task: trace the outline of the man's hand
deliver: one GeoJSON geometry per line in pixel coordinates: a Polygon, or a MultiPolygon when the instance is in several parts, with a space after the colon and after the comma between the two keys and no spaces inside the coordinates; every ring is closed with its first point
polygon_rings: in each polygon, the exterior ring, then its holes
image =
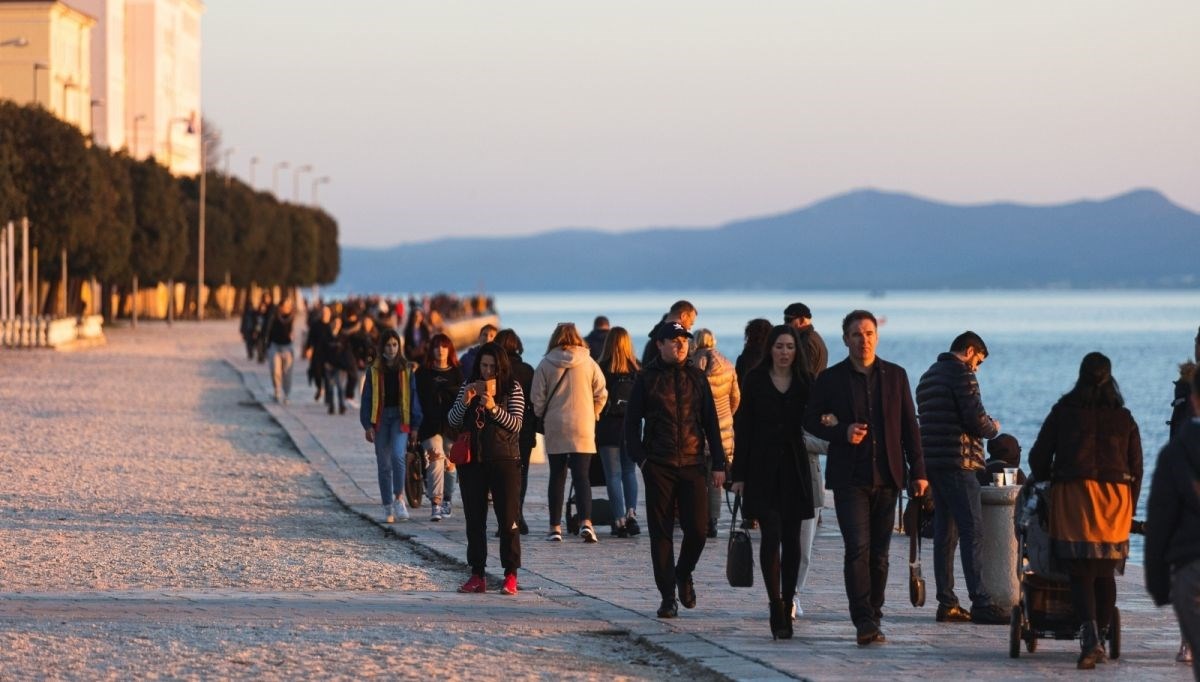
{"type": "Polygon", "coordinates": [[[924,479],[914,479],[913,481],[914,497],[921,497],[927,494],[929,489],[928,481],[924,479]]]}
{"type": "Polygon", "coordinates": [[[365,438],[368,443],[375,443],[375,433],[373,429],[366,429],[365,432],[365,438]]]}
{"type": "Polygon", "coordinates": [[[725,479],[725,471],[712,471],[712,480],[714,487],[720,488],[723,487],[725,479]]]}
{"type": "Polygon", "coordinates": [[[850,444],[857,445],[861,443],[866,437],[868,430],[868,425],[865,423],[851,423],[847,429],[847,438],[850,444]]]}

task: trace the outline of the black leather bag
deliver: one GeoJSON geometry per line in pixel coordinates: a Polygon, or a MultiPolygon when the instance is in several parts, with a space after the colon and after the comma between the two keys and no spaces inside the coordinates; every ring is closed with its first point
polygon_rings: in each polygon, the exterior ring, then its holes
{"type": "Polygon", "coordinates": [[[909,507],[914,510],[915,522],[913,526],[913,532],[909,533],[910,539],[909,586],[910,602],[915,607],[923,607],[925,603],[926,591],[925,581],[922,575],[922,569],[920,557],[920,544],[922,533],[917,530],[921,528],[921,518],[924,512],[924,497],[914,497],[910,503],[909,507]]]}
{"type": "Polygon", "coordinates": [[[738,527],[738,514],[740,507],[740,495],[736,495],[733,506],[730,533],[727,549],[726,577],[731,587],[752,587],[754,580],[753,549],[752,542],[749,532],[738,527]]]}

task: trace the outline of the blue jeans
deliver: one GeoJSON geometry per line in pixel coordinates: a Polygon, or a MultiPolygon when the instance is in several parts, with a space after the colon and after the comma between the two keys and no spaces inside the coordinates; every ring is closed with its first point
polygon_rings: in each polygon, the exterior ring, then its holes
{"type": "Polygon", "coordinates": [[[979,481],[973,470],[952,469],[948,470],[929,470],[927,474],[934,501],[934,570],[938,605],[944,607],[958,606],[959,601],[954,589],[954,556],[956,548],[961,543],[961,562],[970,600],[973,606],[985,607],[991,604],[991,599],[982,584],[982,518],[979,481]]]}
{"type": "Polygon", "coordinates": [[[624,517],[630,509],[636,509],[638,497],[637,467],[622,447],[614,446],[599,446],[598,451],[605,474],[608,496],[614,520],[624,517]]]}
{"type": "Polygon", "coordinates": [[[863,486],[835,489],[835,511],[844,541],[844,579],[851,617],[856,626],[870,621],[878,625],[882,614],[889,567],[889,550],[892,533],[894,512],[899,491],[895,488],[863,486]]]}
{"type": "Polygon", "coordinates": [[[379,427],[376,431],[374,445],[377,462],[379,487],[383,506],[394,503],[397,496],[403,495],[406,471],[406,453],[409,434],[401,431],[401,422],[400,409],[396,407],[387,407],[382,412],[379,427]]]}

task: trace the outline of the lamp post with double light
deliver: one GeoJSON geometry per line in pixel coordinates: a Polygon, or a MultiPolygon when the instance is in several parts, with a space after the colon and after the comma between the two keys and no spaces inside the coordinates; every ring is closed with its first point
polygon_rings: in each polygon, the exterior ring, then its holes
{"type": "Polygon", "coordinates": [[[326,184],[330,182],[330,176],[321,176],[312,180],[311,188],[310,201],[312,206],[315,207],[318,205],[317,198],[317,189],[319,184],[326,184]]]}
{"type": "Polygon", "coordinates": [[[310,164],[306,164],[295,168],[293,175],[293,202],[299,206],[299,182],[300,176],[304,173],[311,172],[314,167],[310,164]]]}
{"type": "Polygon", "coordinates": [[[281,161],[274,165],[272,173],[272,194],[278,199],[278,172],[282,169],[286,169],[290,167],[290,162],[286,161],[281,161]]]}
{"type": "Polygon", "coordinates": [[[249,161],[249,185],[252,190],[254,189],[255,179],[255,168],[260,160],[258,156],[252,156],[249,161]]]}

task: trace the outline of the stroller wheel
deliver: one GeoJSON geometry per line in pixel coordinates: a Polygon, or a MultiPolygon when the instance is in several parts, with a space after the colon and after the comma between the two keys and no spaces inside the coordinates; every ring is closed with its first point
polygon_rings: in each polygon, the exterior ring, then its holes
{"type": "Polygon", "coordinates": [[[1021,607],[1018,605],[1012,608],[1010,623],[1009,648],[1009,657],[1015,659],[1020,657],[1020,647],[1022,636],[1022,616],[1021,607]]]}
{"type": "Polygon", "coordinates": [[[1107,632],[1108,646],[1108,657],[1111,659],[1118,659],[1120,655],[1120,613],[1118,608],[1114,606],[1110,625],[1107,632]]]}

